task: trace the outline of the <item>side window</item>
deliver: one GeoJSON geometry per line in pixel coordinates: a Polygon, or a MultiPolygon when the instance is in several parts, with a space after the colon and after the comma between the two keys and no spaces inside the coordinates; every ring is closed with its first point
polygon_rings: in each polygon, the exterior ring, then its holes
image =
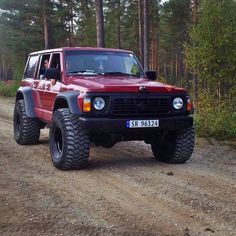
{"type": "Polygon", "coordinates": [[[48,67],[49,69],[50,54],[44,54],[46,55],[42,55],[41,58],[39,73],[39,76],[43,76],[45,75],[45,71],[48,67]]]}
{"type": "Polygon", "coordinates": [[[60,70],[61,69],[60,58],[60,54],[58,53],[54,53],[56,54],[53,54],[50,68],[55,68],[60,70]]]}
{"type": "Polygon", "coordinates": [[[28,78],[35,78],[35,74],[38,60],[38,55],[34,55],[36,56],[31,56],[29,60],[28,59],[28,64],[25,72],[25,76],[23,77],[28,78]]]}

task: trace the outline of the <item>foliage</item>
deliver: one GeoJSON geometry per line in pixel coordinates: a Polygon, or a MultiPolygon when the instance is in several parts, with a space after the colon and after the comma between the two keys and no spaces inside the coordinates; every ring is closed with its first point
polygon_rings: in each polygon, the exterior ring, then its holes
{"type": "Polygon", "coordinates": [[[236,109],[235,105],[236,91],[236,30],[236,17],[235,13],[236,9],[236,2],[233,0],[222,1],[224,0],[209,0],[200,2],[198,20],[197,24],[190,27],[189,34],[189,41],[185,45],[185,51],[186,63],[188,67],[198,77],[199,98],[197,104],[197,111],[195,117],[195,122],[197,134],[204,137],[211,136],[219,139],[236,138],[236,109]]]}
{"type": "Polygon", "coordinates": [[[138,43],[139,43],[138,34],[138,1],[127,1],[126,9],[122,18],[123,18],[122,35],[122,47],[126,49],[130,49],[136,53],[138,54],[139,50],[138,43]]]}
{"type": "Polygon", "coordinates": [[[84,1],[78,1],[78,18],[76,21],[76,26],[78,29],[76,33],[75,45],[80,46],[96,46],[96,17],[95,6],[95,2],[91,0],[88,0],[84,1]]]}
{"type": "Polygon", "coordinates": [[[179,51],[180,53],[183,48],[183,44],[185,41],[187,37],[187,28],[190,21],[190,10],[189,12],[190,5],[188,0],[172,0],[167,2],[161,7],[160,18],[160,24],[161,29],[160,40],[160,47],[164,50],[170,54],[179,51]]]}
{"type": "Polygon", "coordinates": [[[212,98],[212,96],[204,92],[199,98],[197,105],[197,110],[195,116],[195,125],[198,136],[203,137],[214,137],[219,140],[234,138],[236,137],[236,118],[235,101],[232,101],[231,103],[223,101],[218,101],[212,98]]]}
{"type": "Polygon", "coordinates": [[[19,82],[15,81],[12,81],[12,83],[8,83],[0,82],[0,96],[13,97],[14,97],[19,86],[19,82]]]}
{"type": "Polygon", "coordinates": [[[123,36],[123,32],[124,28],[122,30],[121,27],[126,19],[124,16],[125,6],[125,2],[127,1],[121,0],[111,0],[107,0],[105,1],[104,2],[105,12],[104,18],[105,16],[105,35],[106,47],[110,47],[119,48],[123,47],[123,45],[120,45],[121,37],[123,36]]]}
{"type": "Polygon", "coordinates": [[[165,77],[168,83],[173,84],[180,85],[180,77],[185,77],[188,75],[183,71],[185,70],[183,61],[184,59],[184,53],[183,46],[186,41],[188,36],[187,32],[191,17],[190,10],[190,0],[171,0],[166,2],[161,6],[160,11],[160,20],[159,27],[160,29],[159,42],[160,74],[165,77]]]}
{"type": "Polygon", "coordinates": [[[20,62],[16,63],[14,67],[13,80],[17,82],[20,82],[22,79],[24,69],[25,63],[23,60],[20,62]]]}
{"type": "Polygon", "coordinates": [[[185,49],[186,62],[190,69],[197,74],[199,80],[203,85],[203,89],[207,89],[213,96],[217,95],[219,99],[222,97],[230,97],[236,85],[236,30],[235,26],[236,24],[236,2],[233,0],[221,1],[223,0],[210,0],[206,1],[202,1],[200,6],[201,12],[197,25],[190,29],[190,40],[185,49]]]}

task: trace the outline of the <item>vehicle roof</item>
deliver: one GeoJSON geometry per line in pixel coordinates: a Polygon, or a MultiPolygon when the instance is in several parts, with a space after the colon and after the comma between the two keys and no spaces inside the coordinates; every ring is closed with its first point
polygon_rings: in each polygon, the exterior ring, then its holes
{"type": "Polygon", "coordinates": [[[31,55],[46,53],[59,52],[70,51],[100,51],[104,51],[117,52],[121,52],[132,53],[132,51],[120,49],[110,48],[91,47],[64,47],[60,48],[51,49],[36,51],[29,54],[31,55]]]}

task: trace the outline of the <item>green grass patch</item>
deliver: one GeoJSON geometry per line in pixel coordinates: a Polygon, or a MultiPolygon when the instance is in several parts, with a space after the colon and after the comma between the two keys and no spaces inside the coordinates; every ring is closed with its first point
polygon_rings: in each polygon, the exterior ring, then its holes
{"type": "Polygon", "coordinates": [[[0,95],[3,96],[10,97],[14,97],[16,95],[16,91],[19,87],[19,82],[17,81],[9,81],[11,82],[7,81],[8,82],[3,81],[5,82],[0,82],[0,95]]]}

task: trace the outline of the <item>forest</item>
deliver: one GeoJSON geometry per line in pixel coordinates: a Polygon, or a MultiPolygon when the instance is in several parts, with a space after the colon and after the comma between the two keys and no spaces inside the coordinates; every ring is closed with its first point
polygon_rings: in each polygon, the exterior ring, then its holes
{"type": "Polygon", "coordinates": [[[80,46],[97,46],[128,49],[134,51],[144,68],[157,71],[157,81],[183,87],[187,89],[194,103],[195,111],[195,126],[199,137],[214,137],[218,139],[235,139],[236,135],[236,8],[236,0],[171,0],[167,1],[155,0],[40,0],[0,0],[0,95],[13,96],[21,78],[27,56],[30,52],[50,48],[80,46]],[[102,31],[103,40],[101,45],[97,37],[97,30],[98,26],[95,16],[100,14],[104,23],[102,31]]]}

